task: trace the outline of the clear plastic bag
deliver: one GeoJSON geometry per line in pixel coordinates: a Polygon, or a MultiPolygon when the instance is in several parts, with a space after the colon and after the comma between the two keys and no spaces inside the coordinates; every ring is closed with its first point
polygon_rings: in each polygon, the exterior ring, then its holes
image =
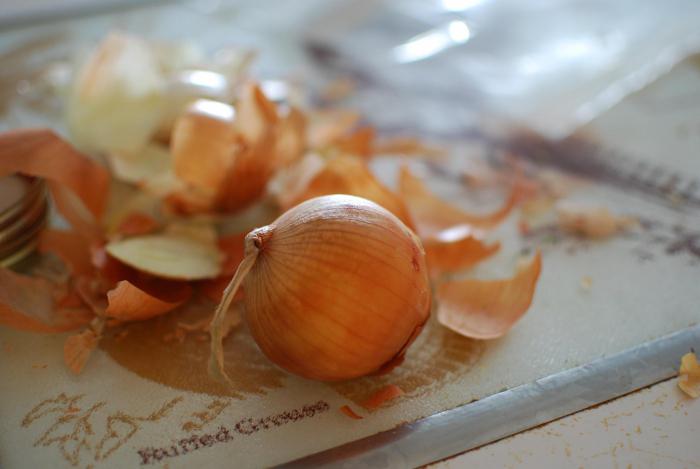
{"type": "MultiPolygon", "coordinates": [[[[327,59],[324,65],[357,77],[377,92],[372,101],[383,110],[390,106],[386,92],[409,102],[401,107],[413,109],[411,117],[418,118],[427,130],[444,133],[486,114],[496,114],[524,124],[550,137],[559,138],[567,135],[629,94],[649,83],[684,58],[700,49],[700,1],[694,0],[529,0],[400,0],[389,2],[366,1],[339,2],[309,28],[310,43],[327,59]]],[[[387,126],[401,126],[401,117],[384,111],[387,126]]]]}

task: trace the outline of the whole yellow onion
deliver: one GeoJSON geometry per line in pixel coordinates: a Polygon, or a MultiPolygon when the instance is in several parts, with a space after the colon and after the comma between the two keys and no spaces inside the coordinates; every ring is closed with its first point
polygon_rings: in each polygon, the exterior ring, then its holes
{"type": "Polygon", "coordinates": [[[389,211],[366,199],[345,195],[329,195],[308,200],[286,212],[270,225],[251,231],[245,238],[245,257],[228,287],[212,322],[212,372],[224,377],[221,329],[230,303],[241,283],[245,290],[246,319],[254,339],[269,359],[288,371],[307,378],[328,381],[349,379],[384,370],[400,362],[406,349],[417,336],[430,315],[431,295],[423,248],[417,236],[389,211]]]}

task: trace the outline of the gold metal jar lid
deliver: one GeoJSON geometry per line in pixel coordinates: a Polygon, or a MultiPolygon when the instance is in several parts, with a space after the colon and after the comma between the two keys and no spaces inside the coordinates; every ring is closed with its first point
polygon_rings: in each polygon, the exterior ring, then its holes
{"type": "Polygon", "coordinates": [[[14,174],[0,177],[0,266],[7,267],[19,261],[28,255],[36,248],[40,233],[45,227],[48,211],[45,183],[40,179],[14,174]]]}

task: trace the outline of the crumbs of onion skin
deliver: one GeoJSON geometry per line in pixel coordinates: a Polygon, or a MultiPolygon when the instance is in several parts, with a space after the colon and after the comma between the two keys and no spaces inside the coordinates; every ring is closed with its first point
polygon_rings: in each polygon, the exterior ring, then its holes
{"type": "Polygon", "coordinates": [[[589,276],[586,276],[582,277],[580,282],[580,286],[583,291],[590,291],[590,290],[592,286],[593,279],[589,276]]]}
{"type": "Polygon", "coordinates": [[[679,371],[678,385],[681,390],[691,398],[700,398],[700,365],[695,354],[692,350],[681,358],[681,365],[679,371]]]}
{"type": "Polygon", "coordinates": [[[404,394],[403,390],[396,385],[390,384],[380,389],[361,404],[366,410],[374,410],[380,407],[387,402],[397,398],[404,394]]]}
{"type": "Polygon", "coordinates": [[[354,411],[347,405],[342,405],[339,409],[342,413],[346,415],[346,416],[356,420],[360,420],[364,418],[363,417],[359,415],[354,411]]]}

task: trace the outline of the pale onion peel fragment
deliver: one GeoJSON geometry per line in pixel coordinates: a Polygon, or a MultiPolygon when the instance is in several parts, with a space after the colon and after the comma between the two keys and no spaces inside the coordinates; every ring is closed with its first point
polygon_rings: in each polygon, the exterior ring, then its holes
{"type": "Polygon", "coordinates": [[[467,269],[497,253],[500,248],[500,241],[488,245],[484,240],[482,234],[467,225],[459,225],[430,236],[422,239],[426,254],[427,262],[432,276],[436,277],[444,273],[461,271],[467,269]]]}
{"type": "Polygon", "coordinates": [[[409,214],[405,205],[399,196],[380,183],[371,171],[366,161],[359,157],[347,154],[328,158],[324,167],[318,171],[301,193],[288,205],[293,206],[306,200],[325,195],[338,194],[344,194],[358,196],[372,201],[390,211],[409,227],[413,228],[409,214]]]}
{"type": "Polygon", "coordinates": [[[180,306],[190,298],[192,290],[188,284],[176,285],[169,285],[167,289],[161,288],[157,291],[148,291],[133,284],[127,280],[119,281],[115,288],[107,292],[108,305],[105,313],[109,317],[125,321],[145,320],[168,312],[180,306]]]}
{"type": "Polygon", "coordinates": [[[383,387],[374,393],[360,405],[368,410],[374,410],[380,407],[386,403],[403,395],[404,393],[402,389],[395,385],[390,384],[383,387]]]}
{"type": "Polygon", "coordinates": [[[72,373],[77,375],[81,373],[89,358],[96,348],[99,342],[100,336],[89,328],[80,333],[69,336],[65,341],[63,351],[65,364],[72,373]]]}
{"type": "Polygon", "coordinates": [[[601,206],[591,206],[581,205],[571,202],[562,201],[557,205],[556,210],[559,227],[563,231],[587,238],[596,239],[605,239],[637,225],[637,220],[632,217],[614,215],[608,208],[601,206]]]}
{"type": "Polygon", "coordinates": [[[170,152],[168,148],[157,143],[149,143],[144,147],[130,152],[124,151],[115,151],[107,153],[107,160],[110,166],[112,173],[116,179],[135,184],[152,179],[160,174],[169,170],[172,164],[170,152]]]}
{"type": "Polygon", "coordinates": [[[74,227],[91,236],[98,236],[99,228],[97,223],[101,217],[106,206],[110,177],[108,172],[99,165],[76,150],[52,131],[47,129],[25,129],[12,131],[0,134],[0,176],[16,173],[47,179],[58,210],[74,227]]]}
{"type": "Polygon", "coordinates": [[[74,139],[83,147],[90,151],[104,152],[121,150],[130,152],[136,151],[144,145],[157,129],[163,112],[165,79],[159,64],[148,42],[140,38],[121,33],[111,33],[99,44],[78,73],[67,102],[67,116],[68,126],[74,139]]]}
{"type": "Polygon", "coordinates": [[[541,270],[541,255],[538,251],[530,262],[520,268],[513,278],[494,280],[485,280],[471,279],[446,281],[437,286],[437,319],[444,326],[466,337],[477,339],[494,339],[503,336],[525,313],[530,307],[541,270]]]}
{"type": "Polygon", "coordinates": [[[232,302],[242,283],[246,275],[249,273],[256,261],[259,251],[256,246],[254,237],[246,237],[245,254],[234,275],[224,292],[220,302],[217,307],[210,325],[211,343],[211,350],[209,364],[209,373],[216,379],[232,384],[232,383],[225,370],[223,347],[223,340],[225,336],[226,328],[226,318],[232,302]]]}
{"type": "Polygon", "coordinates": [[[446,229],[459,225],[468,225],[474,228],[487,229],[493,228],[505,220],[520,199],[519,186],[514,185],[508,198],[502,207],[490,214],[472,214],[463,211],[442,200],[429,191],[423,182],[412,174],[406,166],[402,166],[399,178],[399,192],[408,209],[418,233],[422,237],[428,237],[446,229]]]}
{"type": "Polygon", "coordinates": [[[57,308],[58,287],[44,278],[21,275],[8,269],[0,268],[0,323],[17,329],[47,333],[65,332],[77,329],[83,326],[91,320],[92,314],[84,308],[77,308],[65,309],[57,308]]]}
{"type": "Polygon", "coordinates": [[[160,234],[138,236],[111,242],[106,245],[105,249],[111,256],[129,266],[160,278],[179,280],[198,280],[218,277],[220,271],[220,267],[223,257],[215,241],[208,241],[186,234],[164,232],[160,234]]]}
{"type": "Polygon", "coordinates": [[[689,352],[682,357],[679,372],[678,385],[680,389],[692,398],[696,398],[700,397],[700,365],[694,352],[689,352]]]}

